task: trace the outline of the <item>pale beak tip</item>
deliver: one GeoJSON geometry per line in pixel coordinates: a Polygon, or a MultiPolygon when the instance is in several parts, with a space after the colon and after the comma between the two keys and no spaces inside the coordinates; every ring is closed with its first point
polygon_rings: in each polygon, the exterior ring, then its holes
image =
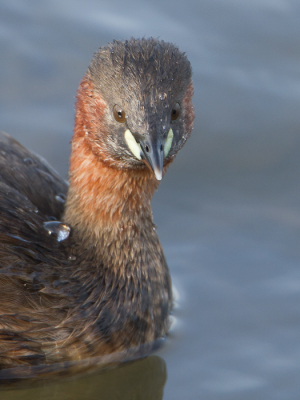
{"type": "Polygon", "coordinates": [[[154,171],[153,171],[155,176],[158,181],[161,181],[163,176],[163,171],[159,169],[154,169],[154,171]]]}

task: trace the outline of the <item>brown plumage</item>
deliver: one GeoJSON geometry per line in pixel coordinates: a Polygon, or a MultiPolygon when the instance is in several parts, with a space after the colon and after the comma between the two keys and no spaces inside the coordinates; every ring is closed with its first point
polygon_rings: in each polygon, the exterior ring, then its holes
{"type": "Polygon", "coordinates": [[[186,57],[174,45],[152,39],[131,40],[124,42],[115,42],[99,49],[79,87],[77,96],[75,125],[70,162],[70,183],[69,187],[43,159],[30,152],[3,132],[0,137],[0,369],[20,365],[32,365],[79,359],[121,351],[153,341],[165,335],[168,329],[168,318],[172,304],[171,283],[168,269],[152,218],[151,199],[163,172],[190,135],[193,123],[191,67],[186,57]],[[44,224],[52,219],[60,220],[71,229],[69,237],[60,241],[54,231],[50,236],[44,224]]]}

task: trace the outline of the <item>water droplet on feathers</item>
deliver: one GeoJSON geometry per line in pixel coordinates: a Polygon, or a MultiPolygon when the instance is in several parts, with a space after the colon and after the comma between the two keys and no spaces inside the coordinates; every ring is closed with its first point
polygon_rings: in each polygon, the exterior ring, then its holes
{"type": "Polygon", "coordinates": [[[23,160],[26,165],[29,166],[36,165],[36,163],[30,158],[24,158],[23,160]]]}
{"type": "Polygon", "coordinates": [[[57,238],[57,241],[60,242],[68,238],[70,234],[71,229],[70,226],[59,221],[48,221],[44,223],[44,228],[48,231],[49,235],[55,234],[57,238]]]}
{"type": "Polygon", "coordinates": [[[60,193],[55,196],[56,201],[57,201],[64,204],[66,200],[66,196],[62,193],[60,193]]]}

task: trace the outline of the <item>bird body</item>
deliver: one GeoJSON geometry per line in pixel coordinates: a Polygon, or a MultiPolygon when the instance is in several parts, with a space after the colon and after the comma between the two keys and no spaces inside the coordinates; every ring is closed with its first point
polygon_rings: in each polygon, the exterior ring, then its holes
{"type": "Polygon", "coordinates": [[[192,86],[190,65],[186,57],[174,45],[152,39],[131,40],[124,42],[116,42],[99,49],[79,87],[77,95],[75,123],[70,162],[69,185],[42,159],[28,150],[3,132],[0,137],[0,369],[20,365],[32,365],[79,359],[121,351],[153,341],[165,335],[169,326],[168,318],[172,304],[172,296],[170,275],[152,217],[151,199],[165,170],[189,136],[193,125],[192,86]]]}

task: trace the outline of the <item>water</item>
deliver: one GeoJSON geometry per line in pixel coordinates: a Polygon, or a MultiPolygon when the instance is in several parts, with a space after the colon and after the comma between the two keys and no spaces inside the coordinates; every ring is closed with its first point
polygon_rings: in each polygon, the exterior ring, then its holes
{"type": "Polygon", "coordinates": [[[201,0],[136,2],[82,0],[45,2],[13,0],[0,2],[0,114],[1,128],[46,158],[63,176],[67,175],[69,147],[73,123],[73,104],[77,86],[87,67],[94,51],[111,40],[150,35],[178,44],[188,55],[193,65],[195,92],[196,122],[194,132],[163,180],[154,200],[154,216],[179,297],[176,313],[177,323],[163,349],[157,353],[154,365],[134,363],[107,372],[86,377],[36,388],[1,393],[1,399],[76,398],[116,398],[121,393],[124,398],[149,398],[180,399],[298,399],[300,390],[300,306],[300,249],[299,245],[300,227],[299,199],[300,195],[300,52],[300,4],[295,0],[263,0],[241,1],[201,0]],[[113,387],[120,391],[112,395],[113,387]],[[108,384],[105,390],[100,381],[108,384]]]}
{"type": "MultiPolygon", "coordinates": [[[[44,228],[48,231],[49,235],[53,234],[55,235],[58,242],[65,240],[69,237],[71,229],[70,226],[67,225],[59,221],[48,221],[44,223],[44,228]]],[[[58,198],[61,199],[61,197],[58,198]]]]}

